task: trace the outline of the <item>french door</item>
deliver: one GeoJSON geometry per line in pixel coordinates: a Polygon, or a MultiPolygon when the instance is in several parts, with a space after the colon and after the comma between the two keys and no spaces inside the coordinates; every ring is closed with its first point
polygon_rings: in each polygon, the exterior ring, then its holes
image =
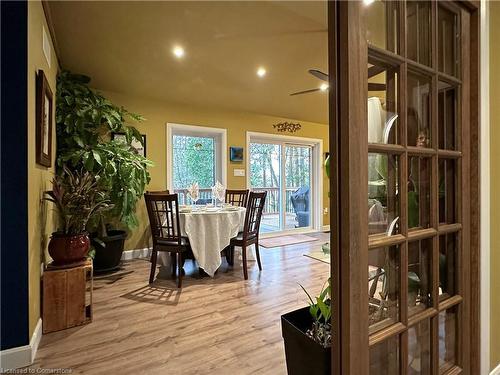
{"type": "Polygon", "coordinates": [[[295,144],[277,141],[251,139],[249,146],[249,186],[252,191],[264,191],[268,193],[261,223],[261,233],[310,229],[313,224],[313,206],[314,200],[312,183],[313,179],[313,146],[306,144],[295,144]]]}
{"type": "Polygon", "coordinates": [[[332,253],[333,331],[332,365],[336,374],[471,374],[471,276],[470,272],[471,256],[470,150],[471,146],[471,48],[471,13],[459,3],[444,1],[378,1],[344,2],[329,3],[330,142],[332,159],[331,170],[332,253]]]}

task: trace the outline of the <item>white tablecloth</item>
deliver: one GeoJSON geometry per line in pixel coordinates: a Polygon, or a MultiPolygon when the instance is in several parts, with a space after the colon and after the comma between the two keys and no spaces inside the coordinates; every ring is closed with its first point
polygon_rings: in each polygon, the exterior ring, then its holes
{"type": "MultiPolygon", "coordinates": [[[[243,228],[246,208],[240,207],[235,211],[230,211],[222,209],[215,211],[195,211],[188,213],[180,213],[180,224],[182,235],[188,237],[195,258],[199,266],[209,275],[213,276],[215,272],[220,266],[222,261],[221,256],[221,251],[229,245],[230,239],[236,236],[243,228]]],[[[170,254],[165,252],[159,252],[158,259],[160,264],[166,266],[170,264],[170,254]]]]}

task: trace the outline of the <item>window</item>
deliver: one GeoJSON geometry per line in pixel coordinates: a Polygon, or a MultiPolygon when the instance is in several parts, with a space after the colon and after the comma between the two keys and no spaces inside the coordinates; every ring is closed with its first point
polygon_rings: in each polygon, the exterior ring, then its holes
{"type": "Polygon", "coordinates": [[[224,129],[210,128],[186,125],[168,124],[167,131],[168,164],[167,174],[169,190],[179,194],[179,203],[184,204],[192,203],[187,194],[187,188],[194,183],[198,183],[200,190],[200,198],[197,203],[207,203],[212,200],[211,189],[217,181],[225,185],[226,175],[225,177],[226,163],[225,144],[226,134],[224,129]]]}

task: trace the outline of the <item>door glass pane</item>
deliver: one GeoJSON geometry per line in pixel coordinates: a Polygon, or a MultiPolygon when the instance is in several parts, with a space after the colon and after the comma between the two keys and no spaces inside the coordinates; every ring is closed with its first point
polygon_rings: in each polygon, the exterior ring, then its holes
{"type": "Polygon", "coordinates": [[[396,246],[369,249],[368,258],[369,263],[368,272],[369,310],[369,316],[370,334],[397,322],[399,318],[399,297],[400,248],[396,246]]]}
{"type": "Polygon", "coordinates": [[[456,75],[458,71],[458,61],[459,63],[458,54],[458,18],[456,14],[442,6],[438,6],[438,65],[440,71],[450,75],[456,75]]]}
{"type": "Polygon", "coordinates": [[[431,5],[430,1],[406,1],[407,23],[407,57],[419,63],[430,66],[431,62],[431,5]]]}
{"type": "Polygon", "coordinates": [[[364,1],[364,11],[366,26],[366,37],[368,44],[397,53],[399,37],[398,28],[399,19],[398,14],[398,3],[394,1],[364,1]]]}
{"type": "Polygon", "coordinates": [[[439,81],[438,86],[438,129],[439,133],[438,138],[439,142],[438,143],[440,149],[454,150],[457,144],[456,137],[458,132],[457,125],[458,124],[457,117],[458,88],[446,82],[439,81]]]}
{"type": "Polygon", "coordinates": [[[408,333],[408,375],[426,375],[431,373],[431,356],[430,337],[431,333],[430,326],[430,321],[427,319],[409,328],[408,333]]]}
{"type": "Polygon", "coordinates": [[[456,211],[457,211],[456,190],[457,171],[456,160],[450,159],[442,159],[440,158],[438,163],[439,167],[438,171],[439,175],[439,223],[444,223],[449,224],[457,222],[456,211]]]}
{"type": "Polygon", "coordinates": [[[260,232],[270,232],[281,230],[281,173],[281,146],[277,144],[261,143],[250,143],[250,186],[252,191],[267,191],[267,195],[260,228],[260,232]]]}
{"type": "Polygon", "coordinates": [[[285,145],[285,180],[286,204],[285,229],[292,229],[302,227],[308,227],[312,225],[311,216],[312,201],[311,192],[311,156],[312,149],[308,146],[285,145]]]}
{"type": "Polygon", "coordinates": [[[411,242],[408,245],[408,308],[410,316],[431,306],[431,276],[432,238],[419,241],[411,242]]]}
{"type": "Polygon", "coordinates": [[[397,89],[398,79],[397,69],[392,67],[388,67],[375,61],[368,64],[368,143],[389,143],[394,144],[399,143],[398,130],[399,119],[398,104],[398,93],[397,89]]]}
{"type": "Polygon", "coordinates": [[[439,361],[440,373],[443,373],[455,365],[456,361],[458,337],[457,326],[458,319],[457,314],[458,308],[456,307],[443,311],[438,315],[439,323],[439,361]]]}
{"type": "Polygon", "coordinates": [[[369,371],[370,375],[397,375],[400,373],[399,369],[400,343],[400,339],[398,335],[396,335],[370,347],[370,369],[369,371]]]}
{"type": "Polygon", "coordinates": [[[387,235],[391,235],[399,233],[399,201],[397,193],[399,185],[399,177],[398,156],[392,155],[369,153],[368,158],[368,212],[369,234],[377,234],[384,233],[387,235]]]}
{"type": "Polygon", "coordinates": [[[407,87],[408,104],[407,113],[407,142],[409,146],[425,147],[426,148],[432,147],[431,138],[432,137],[431,130],[431,78],[427,76],[412,72],[408,72],[407,87]]]}
{"type": "Polygon", "coordinates": [[[458,247],[458,233],[452,233],[440,236],[439,241],[439,300],[441,301],[453,296],[457,293],[457,285],[458,247]]]}
{"type": "Polygon", "coordinates": [[[430,204],[431,182],[431,158],[425,157],[418,157],[414,156],[409,158],[408,167],[408,228],[415,228],[424,229],[430,227],[430,204]]]}
{"type": "Polygon", "coordinates": [[[179,135],[173,135],[173,158],[172,171],[174,192],[179,194],[179,203],[182,204],[192,203],[187,196],[187,187],[197,182],[200,189],[200,196],[197,203],[202,203],[211,201],[211,187],[215,185],[216,173],[215,139],[212,137],[206,137],[179,135]]]}

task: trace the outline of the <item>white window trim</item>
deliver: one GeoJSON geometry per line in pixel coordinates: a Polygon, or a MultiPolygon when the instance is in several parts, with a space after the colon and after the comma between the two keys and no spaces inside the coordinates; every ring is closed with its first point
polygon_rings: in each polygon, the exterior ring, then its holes
{"type": "Polygon", "coordinates": [[[167,189],[173,192],[173,177],[171,165],[173,158],[173,152],[172,137],[174,133],[181,133],[186,135],[201,136],[215,136],[219,138],[221,142],[216,142],[215,147],[216,160],[219,154],[221,158],[220,165],[216,164],[216,169],[218,169],[216,175],[220,174],[221,184],[227,187],[227,129],[211,127],[173,123],[166,123],[166,142],[167,146],[166,151],[166,175],[167,179],[166,183],[167,189]]]}
{"type": "Polygon", "coordinates": [[[314,214],[312,216],[312,224],[311,228],[301,229],[286,230],[263,234],[261,237],[272,237],[282,235],[288,233],[303,233],[319,231],[323,230],[323,140],[321,139],[275,134],[246,131],[246,171],[247,169],[246,178],[247,188],[250,189],[250,153],[249,148],[252,138],[257,139],[260,141],[283,142],[299,145],[307,145],[312,146],[313,158],[313,177],[312,181],[313,199],[314,214]]]}

